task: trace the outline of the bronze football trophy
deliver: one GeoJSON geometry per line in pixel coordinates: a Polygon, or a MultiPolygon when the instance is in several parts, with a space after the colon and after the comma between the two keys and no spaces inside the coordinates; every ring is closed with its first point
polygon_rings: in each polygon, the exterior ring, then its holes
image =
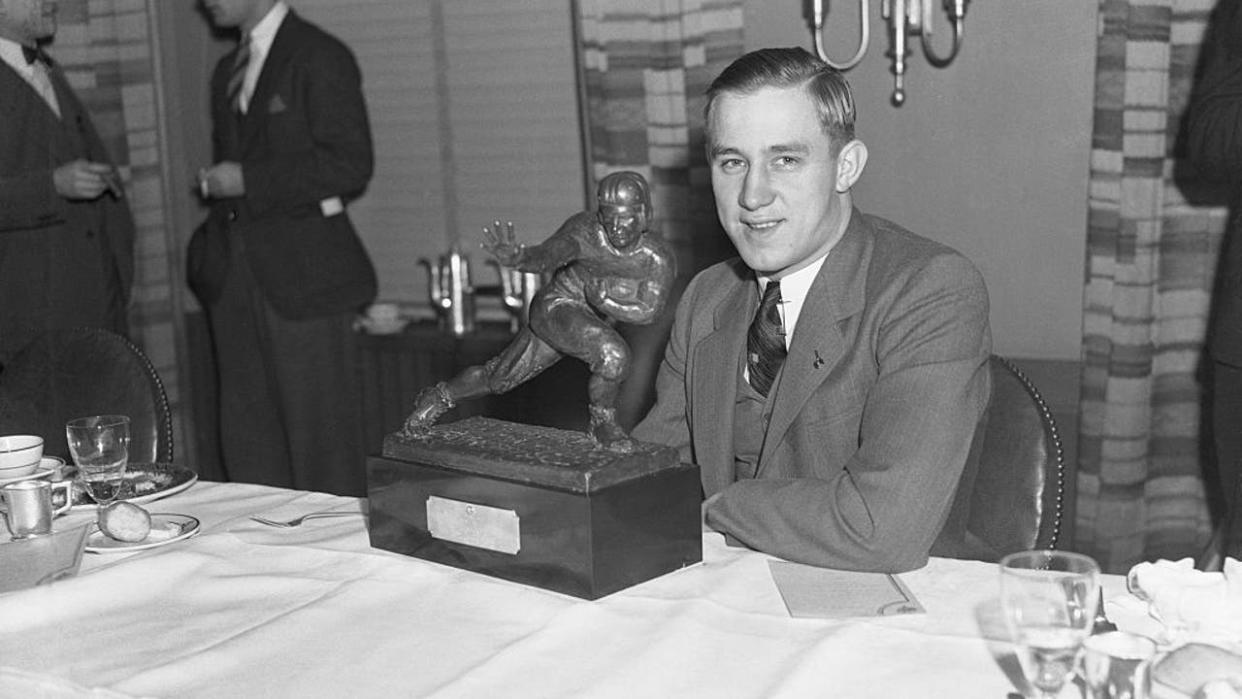
{"type": "Polygon", "coordinates": [[[485,228],[485,247],[502,266],[525,273],[551,275],[530,302],[529,319],[506,348],[489,360],[420,391],[403,429],[385,438],[383,455],[368,458],[369,533],[373,546],[591,600],[701,560],[700,486],[697,466],[680,463],[676,449],[634,441],[616,421],[616,398],[632,362],[629,347],[613,326],[617,323],[651,324],[666,307],[675,273],[674,255],[661,238],[648,228],[653,214],[647,182],[636,172],[617,172],[604,177],[597,190],[598,209],[573,214],[551,237],[533,247],[517,244],[511,226],[485,228]],[[434,423],[461,400],[510,391],[568,355],[588,363],[589,429],[584,433],[476,417],[441,426],[434,423]]]}
{"type": "Polygon", "coordinates": [[[516,244],[512,227],[485,227],[485,247],[502,266],[526,273],[551,274],[551,279],[534,296],[529,311],[529,323],[521,328],[511,344],[485,364],[469,367],[453,378],[421,390],[402,432],[409,437],[422,433],[461,400],[508,391],[537,375],[567,355],[585,361],[592,371],[589,383],[590,436],[603,448],[622,453],[633,451],[634,445],[616,419],[616,400],[620,385],[629,373],[631,357],[627,343],[614,328],[614,323],[651,324],[665,308],[675,274],[674,255],[663,240],[648,229],[651,219],[651,204],[647,183],[641,175],[628,171],[609,174],[599,183],[597,211],[574,214],[546,241],[533,247],[516,244]]]}

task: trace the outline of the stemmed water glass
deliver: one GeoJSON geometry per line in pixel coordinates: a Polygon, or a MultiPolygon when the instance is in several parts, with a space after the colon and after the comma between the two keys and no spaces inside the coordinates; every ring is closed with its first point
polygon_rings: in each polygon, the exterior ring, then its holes
{"type": "Polygon", "coordinates": [[[1037,699],[1047,699],[1058,696],[1066,682],[1072,677],[1084,641],[1091,631],[1098,597],[1099,565],[1088,556],[1063,551],[1037,550],[1010,554],[1000,561],[1001,603],[1023,672],[1037,699]]]}
{"type": "Polygon", "coordinates": [[[121,496],[128,459],[128,447],[130,439],[130,418],[122,415],[99,415],[73,419],[66,423],[66,435],[71,456],[78,469],[77,481],[97,504],[100,511],[121,496]]]}

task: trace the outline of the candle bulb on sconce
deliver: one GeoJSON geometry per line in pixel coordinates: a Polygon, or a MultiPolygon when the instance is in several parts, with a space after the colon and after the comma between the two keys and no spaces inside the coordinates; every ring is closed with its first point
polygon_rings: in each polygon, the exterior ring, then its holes
{"type": "MultiPolygon", "coordinates": [[[[933,66],[940,68],[948,66],[958,55],[964,38],[964,21],[969,0],[942,0],[944,12],[952,24],[953,34],[951,49],[946,56],[939,55],[930,43],[933,30],[933,0],[880,0],[881,17],[890,24],[894,81],[892,101],[898,107],[905,102],[905,86],[906,58],[910,52],[908,45],[910,37],[918,35],[926,58],[933,66]]],[[[868,49],[870,41],[870,0],[858,0],[859,26],[859,46],[854,55],[842,64],[828,59],[823,36],[825,17],[825,0],[812,0],[811,21],[814,46],[817,55],[832,67],[842,71],[849,70],[861,61],[868,49]]]]}

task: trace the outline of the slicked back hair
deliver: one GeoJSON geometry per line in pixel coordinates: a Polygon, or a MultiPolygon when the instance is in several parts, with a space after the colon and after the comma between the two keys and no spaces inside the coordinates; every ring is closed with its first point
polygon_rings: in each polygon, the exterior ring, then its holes
{"type": "Polygon", "coordinates": [[[845,144],[854,139],[854,129],[856,114],[854,98],[848,83],[842,73],[800,47],[760,49],[741,56],[724,69],[707,90],[704,114],[708,128],[708,147],[711,148],[710,119],[711,111],[717,97],[723,93],[749,94],[765,87],[787,88],[803,86],[816,104],[821,126],[829,137],[834,157],[845,144]]]}

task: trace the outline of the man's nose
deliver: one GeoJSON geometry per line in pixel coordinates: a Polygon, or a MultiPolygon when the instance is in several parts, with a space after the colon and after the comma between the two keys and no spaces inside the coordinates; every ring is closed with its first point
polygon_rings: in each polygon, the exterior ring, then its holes
{"type": "Polygon", "coordinates": [[[748,210],[756,210],[772,202],[774,194],[767,173],[760,169],[751,169],[745,175],[739,195],[739,205],[748,210]]]}

